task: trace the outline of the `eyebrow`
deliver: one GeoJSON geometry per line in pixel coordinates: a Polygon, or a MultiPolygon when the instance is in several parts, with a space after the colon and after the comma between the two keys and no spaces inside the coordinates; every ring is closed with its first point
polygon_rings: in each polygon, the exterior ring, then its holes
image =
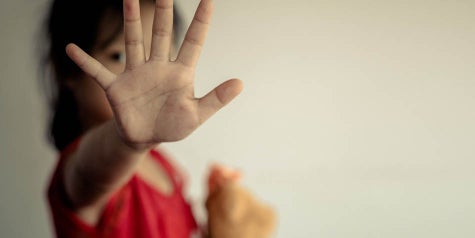
{"type": "Polygon", "coordinates": [[[98,42],[98,49],[103,50],[107,48],[109,46],[119,37],[121,32],[122,32],[122,27],[117,27],[106,39],[100,42],[98,42]]]}

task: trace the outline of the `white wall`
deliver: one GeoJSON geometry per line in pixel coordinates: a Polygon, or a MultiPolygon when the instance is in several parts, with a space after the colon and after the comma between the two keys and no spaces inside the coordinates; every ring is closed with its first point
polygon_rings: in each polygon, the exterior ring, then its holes
{"type": "MultiPolygon", "coordinates": [[[[475,1],[383,1],[263,0],[259,1],[241,0],[237,1],[216,1],[214,22],[197,71],[197,94],[201,95],[226,78],[239,77],[244,80],[245,90],[239,98],[183,142],[164,145],[192,175],[191,194],[199,203],[202,193],[202,181],[208,164],[214,160],[243,169],[245,185],[277,208],[280,215],[280,223],[276,237],[473,237],[475,216],[475,125],[475,31],[475,1]]],[[[0,142],[0,237],[49,237],[50,233],[43,193],[44,187],[55,160],[54,155],[42,138],[44,108],[36,85],[32,46],[34,34],[44,1],[13,1],[2,2],[0,18],[1,22],[0,142]]],[[[189,21],[197,1],[182,1],[182,7],[189,21]]]]}
{"type": "Polygon", "coordinates": [[[45,115],[44,106],[37,82],[36,59],[34,42],[38,40],[37,35],[41,11],[45,1],[23,0],[18,1],[8,0],[0,2],[0,160],[0,237],[51,237],[50,227],[46,208],[45,193],[46,182],[55,161],[54,155],[43,138],[43,128],[45,115]]]}

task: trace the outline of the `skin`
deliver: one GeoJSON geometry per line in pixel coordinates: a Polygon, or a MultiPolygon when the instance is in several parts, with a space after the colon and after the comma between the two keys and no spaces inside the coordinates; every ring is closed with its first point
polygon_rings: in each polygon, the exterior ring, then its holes
{"type": "Polygon", "coordinates": [[[170,60],[170,52],[172,48],[173,0],[157,0],[155,6],[146,4],[140,5],[138,0],[124,0],[124,30],[123,43],[115,42],[103,50],[95,51],[90,56],[74,44],[70,44],[65,48],[68,55],[88,76],[70,83],[80,107],[81,118],[89,130],[85,133],[77,150],[69,158],[65,168],[64,178],[66,190],[75,207],[75,211],[81,219],[90,224],[97,224],[102,211],[110,196],[122,186],[136,173],[153,182],[157,189],[166,193],[171,189],[170,182],[158,165],[149,166],[152,162],[147,152],[161,143],[181,140],[188,136],[211,116],[237,96],[242,90],[241,80],[234,79],[226,81],[201,98],[194,97],[194,80],[195,68],[205,40],[211,17],[213,6],[213,0],[202,0],[178,53],[176,60],[170,60]],[[125,64],[111,57],[111,52],[122,51],[126,52],[125,64]]]}

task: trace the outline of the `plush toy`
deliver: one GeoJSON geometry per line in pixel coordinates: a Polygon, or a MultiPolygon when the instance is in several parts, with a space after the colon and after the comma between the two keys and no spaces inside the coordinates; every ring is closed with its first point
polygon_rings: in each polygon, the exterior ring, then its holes
{"type": "Polygon", "coordinates": [[[257,200],[251,193],[239,185],[240,173],[234,170],[218,165],[212,165],[208,180],[208,198],[206,202],[206,206],[208,213],[209,238],[266,238],[271,237],[275,226],[276,219],[276,215],[273,209],[257,200]]]}

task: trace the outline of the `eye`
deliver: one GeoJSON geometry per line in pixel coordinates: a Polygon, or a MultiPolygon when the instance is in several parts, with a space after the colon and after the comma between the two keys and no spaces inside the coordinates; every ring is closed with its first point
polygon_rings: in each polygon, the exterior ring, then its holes
{"type": "Polygon", "coordinates": [[[111,54],[110,57],[113,60],[121,63],[125,63],[125,53],[123,52],[115,52],[111,54]]]}

